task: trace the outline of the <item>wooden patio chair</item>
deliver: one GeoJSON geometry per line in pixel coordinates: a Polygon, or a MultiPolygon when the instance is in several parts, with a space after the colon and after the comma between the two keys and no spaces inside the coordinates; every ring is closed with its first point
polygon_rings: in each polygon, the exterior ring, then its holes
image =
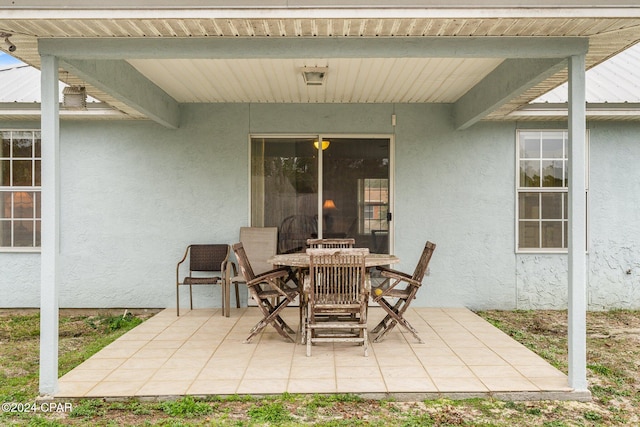
{"type": "Polygon", "coordinates": [[[346,342],[361,343],[364,347],[364,355],[368,357],[367,314],[368,291],[365,279],[366,272],[364,253],[351,251],[347,253],[340,252],[328,253],[322,248],[319,253],[309,248],[310,260],[309,279],[306,291],[308,298],[305,309],[306,313],[305,336],[307,357],[311,355],[311,348],[314,343],[331,342],[346,342]]]}
{"type": "Polygon", "coordinates": [[[229,244],[193,244],[188,246],[183,257],[178,263],[176,269],[176,290],[177,314],[179,317],[180,303],[180,286],[184,285],[189,286],[190,309],[193,309],[193,304],[192,287],[195,285],[221,285],[222,295],[222,311],[225,316],[225,296],[227,291],[228,281],[228,273],[227,266],[230,250],[229,244]],[[180,281],[181,266],[186,260],[189,256],[188,264],[189,268],[187,275],[180,281]]]}
{"type": "Polygon", "coordinates": [[[419,343],[423,343],[416,329],[404,318],[404,314],[420,288],[429,263],[436,246],[434,243],[427,241],[413,275],[408,274],[384,267],[376,267],[380,272],[382,277],[386,278],[385,282],[381,285],[372,289],[372,299],[380,305],[387,313],[385,317],[376,327],[372,329],[373,333],[379,333],[373,342],[380,342],[386,334],[392,330],[398,323],[408,330],[417,340],[419,343]],[[399,286],[401,283],[406,283],[404,287],[399,286]]]}
{"type": "Polygon", "coordinates": [[[251,330],[249,336],[245,339],[245,343],[249,343],[253,337],[259,333],[270,323],[280,335],[290,342],[295,342],[287,333],[295,333],[280,316],[281,311],[298,296],[299,292],[297,288],[290,288],[286,284],[292,277],[292,270],[288,267],[277,268],[255,275],[242,243],[233,244],[233,250],[236,256],[242,274],[252,297],[262,312],[263,317],[251,330]]]}
{"type": "Polygon", "coordinates": [[[327,238],[325,239],[307,239],[306,243],[308,248],[353,248],[355,244],[355,238],[327,238]]]}

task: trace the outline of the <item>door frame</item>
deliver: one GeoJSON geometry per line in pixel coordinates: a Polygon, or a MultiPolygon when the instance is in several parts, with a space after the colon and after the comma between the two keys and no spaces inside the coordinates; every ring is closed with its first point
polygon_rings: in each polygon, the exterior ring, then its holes
{"type": "MultiPolygon", "coordinates": [[[[395,222],[395,134],[384,134],[376,133],[372,134],[362,133],[250,133],[248,136],[248,156],[247,171],[248,193],[248,205],[247,203],[249,225],[253,223],[252,212],[252,186],[253,182],[252,171],[252,140],[255,138],[281,138],[285,139],[290,138],[318,138],[319,141],[324,139],[329,140],[333,138],[346,139],[384,139],[389,141],[389,210],[392,215],[389,224],[389,236],[388,241],[389,249],[389,253],[394,253],[395,233],[394,220],[395,222]]],[[[322,150],[318,150],[318,216],[322,217],[323,177],[323,157],[322,150]]],[[[322,221],[318,221],[319,233],[322,228],[322,221]]]]}

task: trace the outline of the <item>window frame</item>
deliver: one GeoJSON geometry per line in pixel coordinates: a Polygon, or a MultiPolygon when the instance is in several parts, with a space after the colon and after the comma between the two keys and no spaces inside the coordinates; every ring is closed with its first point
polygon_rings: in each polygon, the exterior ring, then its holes
{"type": "MultiPolygon", "coordinates": [[[[515,141],[516,147],[515,156],[515,253],[568,254],[568,230],[569,218],[567,212],[568,208],[569,180],[568,170],[570,161],[568,129],[542,128],[544,129],[517,129],[515,141]],[[521,139],[523,134],[532,132],[541,133],[541,142],[545,133],[552,134],[562,133],[565,144],[563,144],[563,169],[566,173],[567,185],[562,187],[544,186],[530,187],[520,186],[521,175],[520,162],[527,157],[521,157],[521,139]],[[541,238],[538,247],[520,247],[520,231],[521,224],[526,223],[520,217],[520,196],[524,193],[534,193],[539,195],[559,193],[563,195],[563,199],[561,207],[562,236],[564,247],[543,247],[541,238]]],[[[588,222],[589,154],[589,135],[588,129],[585,138],[585,164],[587,205],[584,210],[587,214],[587,234],[588,232],[588,222]]],[[[546,221],[542,217],[542,208],[539,203],[538,208],[540,212],[538,219],[529,221],[538,223],[539,227],[546,221]]],[[[541,150],[540,156],[532,158],[541,162],[554,161],[555,159],[544,157],[541,150]]],[[[548,221],[557,221],[557,219],[549,219],[548,221]]]]}
{"type": "Polygon", "coordinates": [[[9,194],[11,212],[7,216],[4,211],[0,219],[0,225],[10,223],[10,239],[9,246],[0,241],[0,252],[41,252],[41,226],[42,222],[41,197],[41,183],[42,141],[41,130],[36,128],[8,128],[0,130],[0,139],[4,140],[8,137],[11,142],[9,156],[0,149],[0,162],[8,162],[9,185],[4,185],[4,181],[0,179],[0,195],[9,194]],[[31,185],[14,185],[13,169],[16,161],[28,161],[30,162],[31,185]],[[16,221],[24,221],[31,222],[31,246],[15,246],[15,225],[16,221]],[[31,196],[32,204],[32,215],[28,217],[16,217],[15,204],[15,196],[20,193],[27,193],[31,196]],[[30,156],[16,157],[14,150],[14,140],[24,138],[15,138],[14,133],[28,134],[32,142],[30,156]],[[39,153],[35,141],[40,141],[39,153]]]}
{"type": "Polygon", "coordinates": [[[389,222],[386,216],[390,210],[390,196],[389,198],[390,179],[386,178],[363,178],[359,180],[358,186],[359,224],[359,232],[362,234],[368,234],[374,231],[389,231],[389,222]],[[385,181],[387,193],[386,198],[386,202],[383,200],[382,191],[379,191],[382,199],[378,201],[369,201],[367,196],[373,193],[369,184],[374,181],[385,181]],[[372,224],[378,221],[385,224],[388,228],[372,228],[372,224]],[[384,216],[376,215],[376,207],[379,210],[384,209],[385,213],[384,216]],[[370,208],[370,217],[369,212],[368,208],[370,208]]]}

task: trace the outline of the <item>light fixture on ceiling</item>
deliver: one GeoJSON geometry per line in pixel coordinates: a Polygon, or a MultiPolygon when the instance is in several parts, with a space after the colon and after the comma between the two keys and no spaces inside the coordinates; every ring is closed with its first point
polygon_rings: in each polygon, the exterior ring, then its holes
{"type": "Polygon", "coordinates": [[[301,69],[301,70],[305,84],[308,86],[320,86],[324,84],[328,71],[328,67],[305,67],[301,69]]]}
{"type": "Polygon", "coordinates": [[[330,145],[330,141],[329,140],[321,139],[320,142],[318,140],[314,140],[313,144],[316,149],[319,149],[320,145],[322,148],[322,150],[326,150],[329,146],[330,145]]]}
{"type": "Polygon", "coordinates": [[[11,33],[1,32],[0,33],[0,38],[4,38],[4,44],[6,48],[10,53],[15,52],[17,48],[16,47],[9,39],[12,35],[11,33]]]}
{"type": "Polygon", "coordinates": [[[86,88],[83,86],[68,86],[63,89],[63,106],[68,109],[82,110],[87,108],[86,100],[87,100],[86,88]]]}

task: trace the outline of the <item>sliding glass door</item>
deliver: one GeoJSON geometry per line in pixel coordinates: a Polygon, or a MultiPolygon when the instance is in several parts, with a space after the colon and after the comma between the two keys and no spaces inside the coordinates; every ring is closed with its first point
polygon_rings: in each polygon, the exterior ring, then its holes
{"type": "Polygon", "coordinates": [[[390,137],[357,137],[315,135],[298,137],[253,136],[251,142],[251,226],[277,226],[279,231],[278,253],[304,251],[307,238],[350,237],[355,238],[357,247],[368,247],[371,252],[386,253],[390,251],[391,192],[390,137]]]}

